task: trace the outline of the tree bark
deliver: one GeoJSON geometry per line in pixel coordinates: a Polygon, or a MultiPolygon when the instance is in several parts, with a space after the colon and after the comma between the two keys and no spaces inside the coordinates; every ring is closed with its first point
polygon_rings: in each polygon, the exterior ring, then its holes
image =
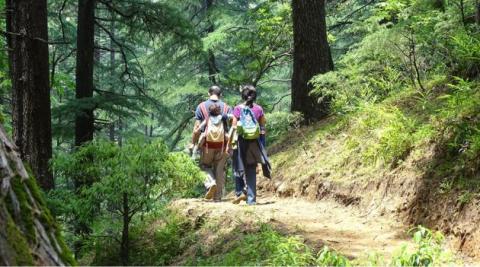
{"type": "Polygon", "coordinates": [[[333,63],[329,46],[327,41],[327,37],[325,15],[325,2],[322,0],[292,0],[292,9],[294,40],[294,58],[292,80],[292,111],[298,111],[304,113],[305,122],[308,123],[325,117],[328,113],[328,99],[318,101],[318,97],[309,96],[313,87],[309,82],[315,75],[333,70],[333,63]]]}
{"type": "MultiPolygon", "coordinates": [[[[110,55],[110,88],[111,92],[115,92],[115,75],[116,77],[115,70],[115,58],[116,60],[115,45],[114,41],[115,35],[115,15],[113,11],[109,11],[111,12],[111,18],[112,20],[110,24],[110,30],[112,38],[110,38],[110,50],[111,48],[110,55]]],[[[110,140],[115,143],[115,128],[116,122],[115,122],[112,117],[112,121],[110,127],[110,140]]]]}
{"type": "MultiPolygon", "coordinates": [[[[216,62],[215,55],[212,49],[208,49],[207,54],[207,62],[209,77],[209,79],[213,85],[218,83],[216,76],[218,75],[218,69],[216,65],[216,62]]],[[[214,0],[205,0],[205,6],[206,6],[205,10],[207,14],[207,24],[208,22],[207,34],[214,32],[214,25],[210,18],[210,13],[211,9],[214,4],[214,0]]]]}
{"type": "Polygon", "coordinates": [[[47,16],[47,0],[7,0],[6,4],[7,24],[9,53],[10,72],[12,81],[12,105],[13,139],[19,149],[22,159],[29,163],[42,188],[48,190],[54,188],[54,182],[52,174],[49,169],[49,161],[52,156],[51,109],[50,102],[49,67],[47,16]]]}
{"type": "MultiPolygon", "coordinates": [[[[78,0],[78,15],[77,38],[76,71],[76,100],[87,101],[93,97],[94,85],[93,75],[94,65],[94,38],[95,8],[96,0],[78,0]]],[[[80,146],[85,143],[93,140],[94,130],[94,107],[83,102],[80,111],[76,114],[75,125],[75,145],[80,146]]]]}
{"type": "Polygon", "coordinates": [[[20,157],[18,148],[8,139],[4,128],[0,124],[0,182],[2,186],[0,194],[0,265],[4,266],[27,265],[44,265],[48,266],[59,265],[75,265],[74,260],[61,238],[60,231],[57,227],[34,180],[27,172],[20,157]]]}
{"type": "Polygon", "coordinates": [[[127,193],[123,193],[123,212],[122,210],[123,218],[123,226],[121,244],[120,257],[124,266],[128,265],[129,259],[129,230],[130,216],[130,212],[127,193]]]}
{"type": "Polygon", "coordinates": [[[478,1],[476,1],[475,5],[476,9],[475,7],[476,12],[475,15],[475,21],[477,25],[480,25],[480,2],[478,1]]]}

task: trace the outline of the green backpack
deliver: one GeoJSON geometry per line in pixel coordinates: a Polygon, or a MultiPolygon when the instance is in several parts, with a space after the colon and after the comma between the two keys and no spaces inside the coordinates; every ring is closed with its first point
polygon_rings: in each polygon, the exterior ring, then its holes
{"type": "Polygon", "coordinates": [[[238,135],[247,140],[254,140],[259,138],[260,136],[260,127],[259,123],[255,118],[253,111],[247,106],[242,106],[239,123],[238,121],[237,126],[238,135]]]}

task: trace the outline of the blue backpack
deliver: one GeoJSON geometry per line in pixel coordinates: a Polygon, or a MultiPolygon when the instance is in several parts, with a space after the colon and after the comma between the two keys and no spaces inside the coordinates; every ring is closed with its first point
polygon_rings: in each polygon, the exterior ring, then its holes
{"type": "Polygon", "coordinates": [[[249,140],[254,140],[259,138],[260,136],[260,127],[259,123],[255,118],[255,116],[252,110],[247,106],[242,106],[240,117],[240,121],[237,124],[237,129],[239,136],[240,136],[244,139],[249,140]]]}

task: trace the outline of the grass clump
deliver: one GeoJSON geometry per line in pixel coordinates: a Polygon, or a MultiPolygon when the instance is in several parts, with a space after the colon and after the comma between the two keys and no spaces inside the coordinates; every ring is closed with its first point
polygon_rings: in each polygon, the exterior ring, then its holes
{"type": "Polygon", "coordinates": [[[297,266],[309,266],[313,265],[328,266],[349,266],[349,262],[347,258],[326,247],[325,247],[317,254],[307,245],[303,241],[299,236],[286,236],[273,229],[269,224],[261,224],[259,230],[255,232],[249,233],[234,240],[232,244],[228,244],[229,249],[218,254],[208,257],[201,256],[191,260],[188,264],[195,265],[220,266],[236,266],[240,265],[247,266],[256,266],[260,265],[277,266],[286,266],[290,265],[297,266]]]}
{"type": "MultiPolygon", "coordinates": [[[[183,253],[186,249],[194,244],[195,238],[195,232],[192,225],[187,218],[179,215],[172,211],[166,209],[145,217],[143,221],[137,220],[130,230],[130,253],[129,265],[138,266],[163,266],[171,264],[174,259],[183,253]],[[159,217],[166,218],[161,220],[158,219],[159,217]]],[[[89,244],[84,249],[90,253],[84,254],[80,263],[83,265],[93,265],[97,266],[114,265],[121,265],[117,246],[112,246],[112,243],[119,241],[114,237],[106,236],[102,239],[96,239],[86,243],[89,244]]]]}
{"type": "Polygon", "coordinates": [[[409,250],[407,246],[403,246],[392,259],[391,264],[393,266],[437,266],[454,263],[454,259],[452,254],[444,248],[444,236],[439,232],[435,232],[422,226],[419,226],[413,229],[413,239],[415,243],[415,247],[409,250]]]}
{"type": "Polygon", "coordinates": [[[404,158],[411,148],[413,144],[412,136],[415,130],[415,121],[404,115],[401,110],[393,106],[367,105],[362,108],[358,116],[354,117],[351,122],[349,135],[345,144],[347,149],[354,153],[359,153],[364,164],[394,165],[404,158]]]}

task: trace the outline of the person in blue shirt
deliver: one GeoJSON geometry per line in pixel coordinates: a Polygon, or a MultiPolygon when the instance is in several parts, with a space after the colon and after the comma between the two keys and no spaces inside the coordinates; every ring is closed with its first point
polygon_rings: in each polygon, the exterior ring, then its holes
{"type": "MultiPolygon", "coordinates": [[[[228,155],[228,142],[226,134],[220,142],[209,142],[200,140],[200,166],[207,175],[207,178],[204,184],[207,191],[204,199],[212,199],[215,201],[220,201],[223,194],[223,190],[225,182],[225,168],[228,155]]],[[[229,116],[232,110],[229,106],[220,99],[222,95],[221,88],[215,85],[209,88],[209,99],[198,105],[195,112],[195,123],[192,135],[192,142],[191,147],[198,143],[201,135],[205,132],[208,119],[209,120],[217,120],[220,116],[224,129],[224,133],[227,133],[227,122],[229,118],[233,118],[232,125],[235,124],[233,116],[229,116]]]]}

